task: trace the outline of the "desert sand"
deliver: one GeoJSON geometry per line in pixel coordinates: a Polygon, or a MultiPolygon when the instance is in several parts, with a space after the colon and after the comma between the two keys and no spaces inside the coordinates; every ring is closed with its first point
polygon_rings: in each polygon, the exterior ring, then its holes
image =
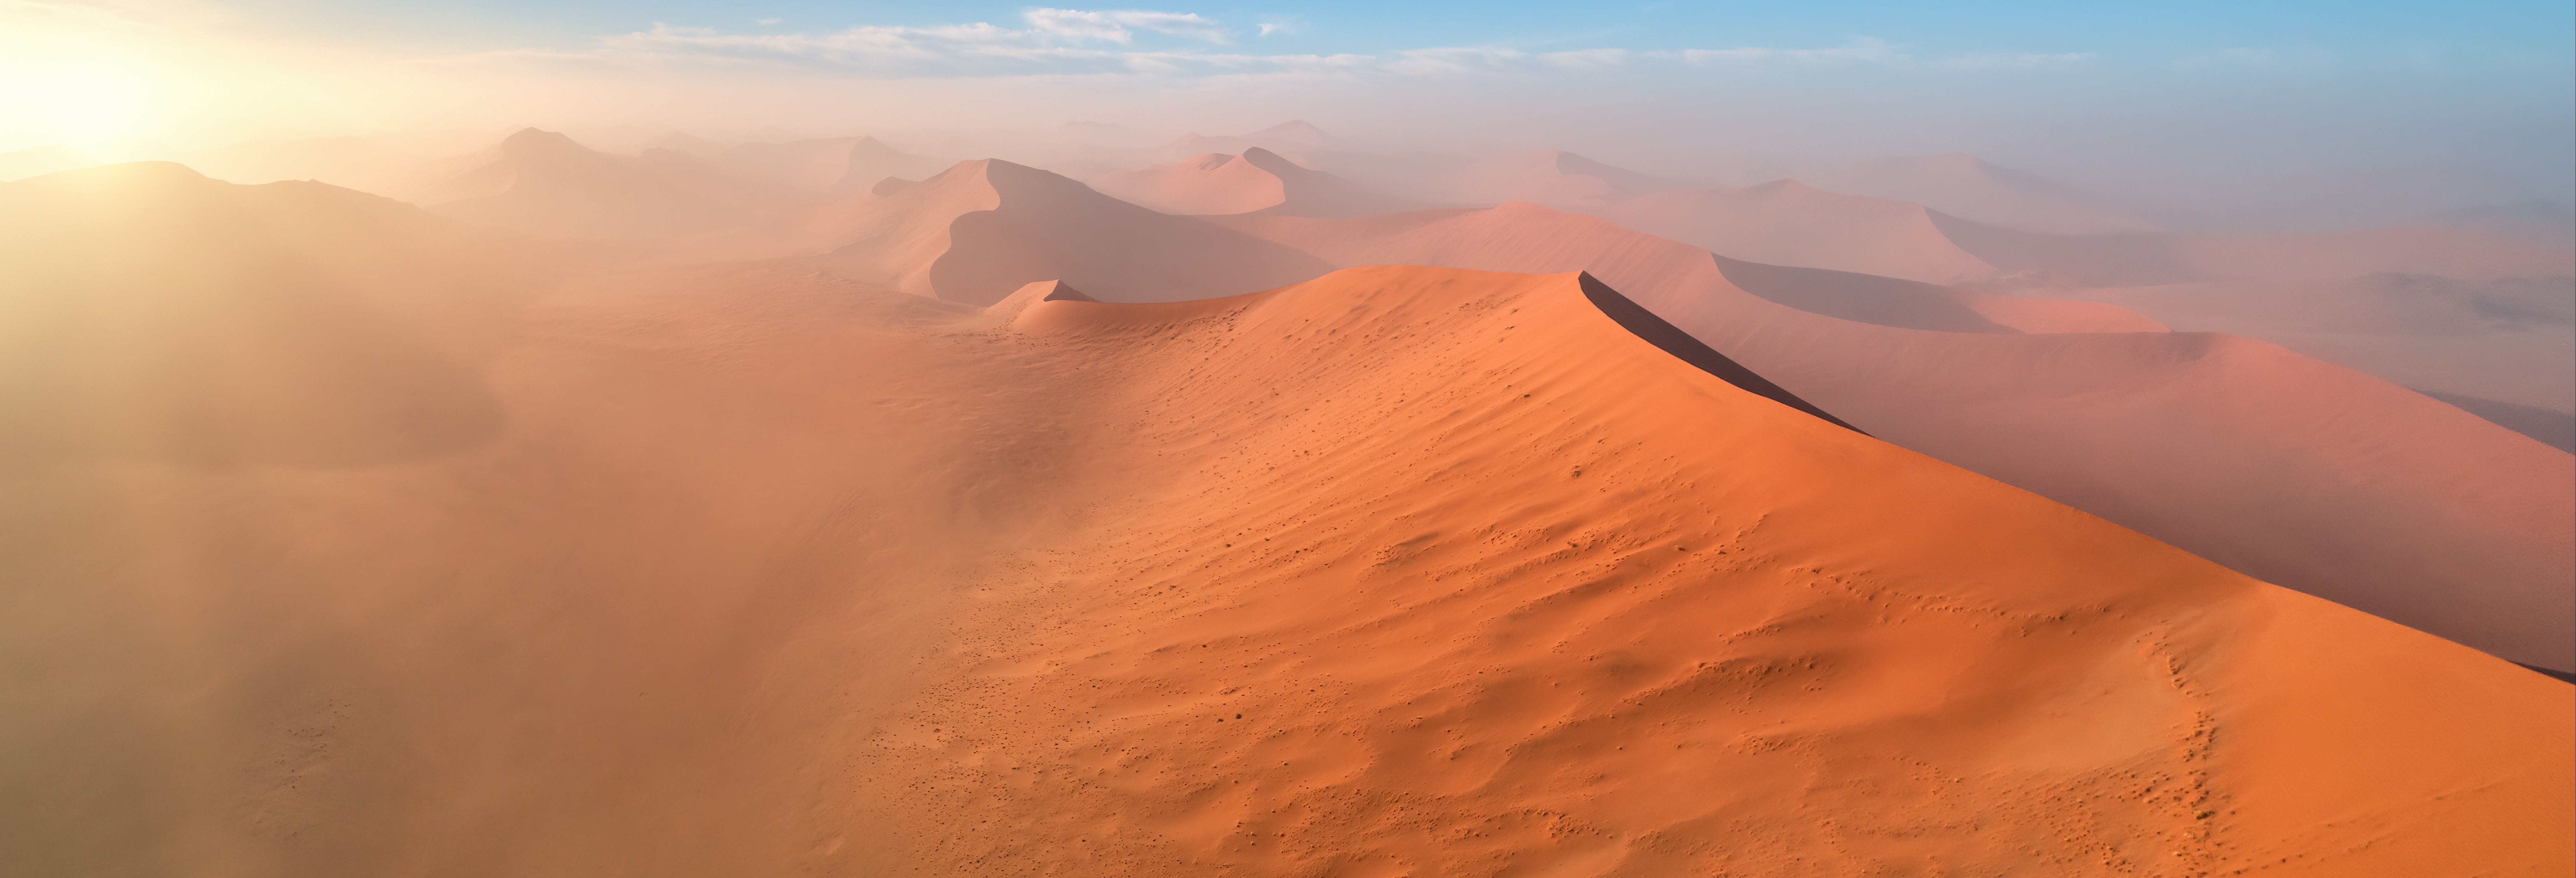
{"type": "Polygon", "coordinates": [[[1800,180],[1826,190],[1911,202],[1960,218],[2021,231],[2068,235],[2089,235],[2156,231],[2158,224],[2108,200],[2045,177],[1995,165],[1962,152],[1933,155],[1881,158],[1809,170],[1797,174],[1800,180]]]}
{"type": "Polygon", "coordinates": [[[2576,656],[2576,458],[2424,395],[2260,341],[2211,333],[2025,333],[1949,308],[1929,285],[1810,269],[1742,264],[1589,217],[1520,203],[1482,211],[1429,212],[1352,220],[1268,217],[1216,218],[1345,266],[1400,263],[1536,272],[1588,270],[1702,341],[1875,436],[2077,507],[2247,573],[2537,665],[2564,670],[2576,656]]]}
{"type": "Polygon", "coordinates": [[[995,303],[1025,283],[1059,278],[1080,288],[1117,289],[1129,301],[1162,301],[1255,291],[1317,276],[1331,266],[1295,249],[1188,217],[1166,215],[1109,197],[1065,176],[1000,160],[963,161],[920,183],[895,182],[796,213],[773,226],[705,237],[664,253],[663,261],[700,264],[755,259],[785,260],[825,270],[836,276],[978,307],[995,303]]]}
{"type": "Polygon", "coordinates": [[[1261,212],[1276,215],[1340,217],[1402,212],[1426,207],[1383,194],[1331,174],[1302,166],[1270,151],[1253,146],[1239,155],[1201,154],[1175,164],[1100,176],[1086,182],[1096,191],[1163,213],[1185,215],[1217,215],[1261,212]]]}
{"type": "Polygon", "coordinates": [[[2156,331],[2117,306],[1978,295],[1922,282],[1749,262],[1530,204],[1367,217],[1170,217],[1040,170],[991,159],[768,212],[662,214],[706,179],[537,137],[442,212],[308,182],[232,186],[168,163],[113,166],[0,185],[1,377],[16,428],[0,446],[0,669],[0,847],[28,874],[1623,875],[2560,875],[2576,868],[2576,689],[2498,659],[2566,666],[2571,456],[2374,378],[2231,335],[2156,331]],[[543,239],[459,221],[460,202],[556,233],[543,239]]]}
{"type": "MultiPolygon", "coordinates": [[[[664,149],[637,156],[619,156],[594,151],[558,133],[529,128],[509,136],[485,163],[421,191],[414,200],[443,214],[481,224],[555,237],[610,239],[662,239],[761,225],[791,212],[802,200],[781,182],[750,180],[728,174],[709,161],[664,149]]],[[[828,166],[832,179],[839,179],[841,156],[824,155],[809,162],[828,166]]]]}
{"type": "Polygon", "coordinates": [[[1791,179],[1725,190],[1683,190],[1643,195],[1596,213],[1626,227],[1751,262],[1853,272],[1938,284],[1994,279],[2003,272],[1953,243],[1920,204],[1826,192],[1791,179]]]}

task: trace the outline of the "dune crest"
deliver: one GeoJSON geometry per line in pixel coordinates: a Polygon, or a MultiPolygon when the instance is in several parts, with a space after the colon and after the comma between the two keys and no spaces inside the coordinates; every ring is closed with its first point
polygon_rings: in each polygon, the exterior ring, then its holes
{"type": "Polygon", "coordinates": [[[2576,661],[2576,458],[2405,388],[2251,339],[2201,333],[1967,333],[1873,324],[1906,316],[1884,310],[1838,317],[1780,303],[1774,297],[1835,301],[1840,281],[1905,282],[1718,260],[1702,250],[1627,230],[1601,219],[1517,203],[1480,211],[1442,211],[1348,220],[1234,216],[1214,221],[1288,244],[1340,265],[1410,264],[1537,272],[1587,271],[1712,347],[1870,434],[2091,512],[2236,569],[2534,665],[2563,670],[2576,661]]]}
{"type": "Polygon", "coordinates": [[[865,790],[903,830],[887,854],[943,874],[972,874],[990,862],[1064,862],[1140,875],[1580,869],[1578,874],[1840,874],[1929,859],[1993,874],[2113,874],[2146,863],[2221,874],[2262,864],[2277,874],[2348,875],[2575,857],[2557,825],[2576,813],[2552,796],[2576,762],[2575,691],[2455,645],[2256,582],[2123,530],[1773,404],[1682,362],[1606,317],[1588,280],[1382,266],[1228,300],[1148,305],[1052,302],[1048,331],[1024,342],[1048,361],[1125,364],[1104,391],[1142,413],[1135,452],[1179,472],[1165,487],[1103,513],[1114,529],[1034,547],[974,583],[981,599],[949,625],[960,651],[866,743],[882,760],[865,790]],[[2388,725],[2331,718],[2429,698],[2454,706],[2388,725]],[[2412,823],[2465,777],[2482,794],[2412,823]]]}
{"type": "Polygon", "coordinates": [[[1308,168],[1270,151],[1253,146],[1239,155],[1205,154],[1168,166],[1110,174],[1092,179],[1089,185],[1103,193],[1162,212],[1183,215],[1221,215],[1259,212],[1274,215],[1342,217],[1418,210],[1425,206],[1393,198],[1331,174],[1308,168]]]}
{"type": "Polygon", "coordinates": [[[1107,196],[1060,175],[1000,160],[963,161],[922,182],[847,196],[807,212],[788,224],[734,237],[710,237],[680,251],[688,261],[719,262],[743,259],[791,259],[850,279],[977,307],[994,304],[1033,280],[1058,279],[1111,301],[1163,301],[1262,289],[1306,279],[1329,270],[1329,266],[1294,249],[1185,217],[1166,215],[1107,196]]]}

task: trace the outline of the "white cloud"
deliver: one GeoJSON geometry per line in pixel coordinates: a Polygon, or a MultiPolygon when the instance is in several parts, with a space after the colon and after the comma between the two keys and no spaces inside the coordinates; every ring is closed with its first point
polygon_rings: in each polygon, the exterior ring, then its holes
{"type": "Polygon", "coordinates": [[[1909,56],[1897,51],[1882,39],[1861,36],[1847,46],[1823,48],[1790,49],[1759,47],[1720,49],[1686,49],[1672,54],[1689,63],[1697,65],[1740,64],[1779,61],[1814,64],[1823,63],[1855,63],[1892,64],[1909,60],[1909,56]]]}
{"type": "MultiPolygon", "coordinates": [[[[1020,28],[979,23],[926,26],[863,26],[830,33],[743,33],[660,24],[647,31],[603,37],[592,50],[577,52],[508,52],[497,56],[569,62],[601,62],[633,66],[704,65],[775,68],[813,73],[902,78],[1112,74],[1177,77],[1313,72],[1436,80],[1581,74],[1602,75],[1659,64],[1718,69],[1855,65],[1887,67],[1916,66],[1916,60],[1884,40],[1861,36],[1844,45],[1808,48],[1750,47],[1643,51],[1612,47],[1543,52],[1496,46],[1425,47],[1368,55],[1226,53],[1238,32],[1199,14],[1134,10],[1094,11],[1033,7],[1020,28]],[[1179,39],[1156,47],[1142,44],[1149,33],[1179,39]]],[[[2077,64],[2091,57],[2080,53],[1963,55],[1922,64],[1945,69],[2041,69],[2077,64]]],[[[1263,21],[1261,35],[1296,33],[1304,24],[1291,19],[1263,21]]]]}
{"type": "Polygon", "coordinates": [[[2312,49],[2277,49],[2265,47],[2237,47],[2195,54],[2174,60],[2174,67],[2184,70],[2242,69],[2294,69],[2311,70],[2330,66],[2334,59],[2329,53],[2312,49]]]}
{"type": "Polygon", "coordinates": [[[1262,19],[1258,26],[1258,36],[1265,37],[1276,35],[1285,35],[1292,36],[1304,34],[1308,25],[1303,19],[1286,16],[1270,16],[1262,19]]]}
{"type": "Polygon", "coordinates": [[[1613,68],[1623,64],[1629,54],[1627,50],[1615,48],[1564,51],[1541,54],[1538,59],[1543,63],[1556,68],[1574,70],[1591,70],[1613,68]]]}
{"type": "Polygon", "coordinates": [[[1134,28],[1220,44],[1231,43],[1233,32],[1214,21],[1195,14],[1137,10],[1099,11],[1036,8],[1027,11],[1024,16],[1032,30],[1070,40],[1104,40],[1123,44],[1132,43],[1134,28]]]}
{"type": "Polygon", "coordinates": [[[1967,69],[1997,69],[2001,70],[2061,67],[2082,63],[2094,57],[2091,53],[1978,53],[1948,58],[1938,63],[1944,66],[1967,69]]]}

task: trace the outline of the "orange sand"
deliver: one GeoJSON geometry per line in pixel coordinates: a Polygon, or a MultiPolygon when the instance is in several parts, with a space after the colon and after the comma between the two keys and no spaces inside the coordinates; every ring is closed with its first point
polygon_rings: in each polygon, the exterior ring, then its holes
{"type": "Polygon", "coordinates": [[[621,272],[384,201],[304,183],[236,188],[154,165],[0,185],[0,268],[39,293],[6,298],[13,364],[6,399],[106,412],[37,446],[0,447],[1,849],[28,874],[1839,875],[2561,875],[2576,867],[2576,690],[2455,644],[2243,577],[2146,537],[1748,392],[1611,319],[1618,295],[1578,277],[1396,267],[1347,270],[1283,289],[1207,301],[1107,305],[1120,290],[1045,282],[996,295],[990,312],[780,262],[621,272]],[[385,410],[429,373],[486,405],[385,410]],[[215,321],[169,319],[171,303],[201,303],[215,321]],[[331,376],[308,391],[279,374],[331,376]]]}

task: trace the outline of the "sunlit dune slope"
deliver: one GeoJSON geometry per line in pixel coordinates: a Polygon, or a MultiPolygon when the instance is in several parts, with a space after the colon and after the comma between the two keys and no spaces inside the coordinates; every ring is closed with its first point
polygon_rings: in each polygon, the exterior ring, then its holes
{"type": "Polygon", "coordinates": [[[1155,492],[1094,508],[1077,532],[1010,557],[979,577],[922,692],[863,742],[865,796],[902,830],[892,852],[934,874],[1863,874],[1935,864],[1972,874],[2411,874],[2427,868],[2540,875],[2569,863],[2575,692],[2462,647],[2248,579],[2115,526],[1766,401],[1683,363],[1606,318],[1582,278],[1371,267],[1252,297],[1160,305],[1031,300],[1012,322],[1017,344],[1060,371],[1118,364],[1095,402],[1129,420],[1129,452],[1169,480],[1155,492]]]}
{"type": "Polygon", "coordinates": [[[1121,301],[1163,301],[1257,290],[1311,278],[1331,266],[1291,248],[1187,217],[1170,216],[1110,197],[1060,175],[999,160],[964,161],[923,182],[852,195],[758,234],[711,237],[687,252],[696,260],[721,261],[748,258],[785,258],[851,279],[974,306],[991,304],[1032,280],[1058,279],[1121,301]]]}
{"type": "MultiPolygon", "coordinates": [[[[59,455],[0,473],[0,729],[0,847],[28,874],[884,875],[889,874],[1843,874],[1943,866],[1986,874],[2562,872],[2570,865],[2576,702],[2566,687],[2442,641],[2245,579],[2118,527],[1845,429],[1753,391],[1585,278],[1378,267],[1217,301],[1111,306],[1117,291],[1047,281],[1008,291],[991,313],[784,263],[583,274],[530,295],[498,240],[418,212],[317,186],[229,187],[147,167],[132,198],[81,190],[99,229],[162,229],[167,268],[84,296],[221,295],[237,261],[317,265],[302,312],[373,308],[414,288],[175,210],[207,197],[229,217],[300,223],[364,263],[476,277],[435,300],[498,303],[487,311],[385,310],[395,323],[491,341],[448,373],[493,404],[420,422],[480,425],[457,441],[354,458],[59,455]],[[448,235],[452,263],[404,255],[448,235]]],[[[137,398],[165,413],[272,387],[271,375],[225,371],[213,354],[195,393],[137,398]]],[[[148,308],[35,314],[32,326],[119,336],[153,326],[148,308]]],[[[365,412],[363,395],[285,393],[263,417],[318,423],[365,412]]],[[[13,250],[53,290],[120,249],[13,250]]],[[[296,320],[272,309],[206,331],[245,346],[296,320]]],[[[311,367],[360,372],[389,345],[316,352],[311,367]]],[[[7,186],[8,222],[61,205],[7,186]]]]}
{"type": "Polygon", "coordinates": [[[1746,266],[1593,218],[1527,204],[1485,210],[1433,212],[1347,220],[1241,216],[1216,221],[1295,246],[1340,265],[1403,263],[1536,272],[1587,270],[1716,349],[1870,434],[2072,505],[2240,570],[2521,661],[2563,670],[2576,661],[2576,458],[2409,390],[2261,342],[2223,335],[2141,332],[2078,334],[1967,333],[1873,324],[1934,313],[1912,308],[1825,316],[1789,303],[1855,301],[1837,290],[1854,276],[1810,269],[1746,266]]]}
{"type": "Polygon", "coordinates": [[[727,174],[705,160],[663,149],[632,158],[595,152],[559,134],[528,128],[506,138],[491,161],[421,192],[414,200],[440,213],[469,221],[543,235],[574,238],[665,238],[760,225],[790,212],[800,201],[789,192],[727,174]]]}
{"type": "Polygon", "coordinates": [[[0,398],[8,428],[0,434],[0,470],[66,457],[110,456],[220,464],[358,465],[469,446],[497,429],[504,414],[472,375],[508,339],[504,321],[515,295],[526,295],[546,276],[557,257],[516,236],[465,227],[397,202],[311,182],[240,186],[209,180],[176,163],[137,163],[63,172],[0,186],[0,398]]]}

